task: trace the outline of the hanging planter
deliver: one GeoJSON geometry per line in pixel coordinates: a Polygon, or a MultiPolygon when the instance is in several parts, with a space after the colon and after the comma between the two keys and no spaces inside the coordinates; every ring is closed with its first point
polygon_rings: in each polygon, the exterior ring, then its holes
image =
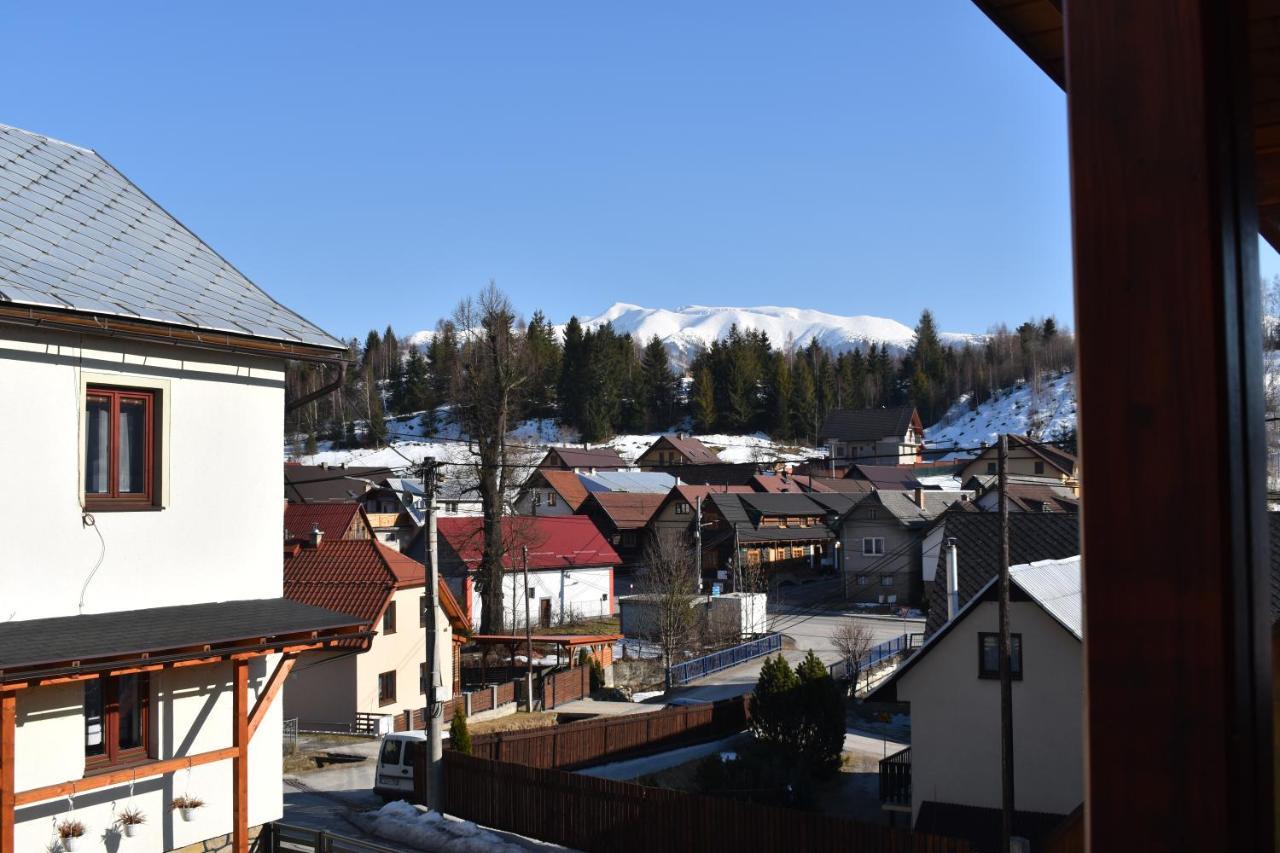
{"type": "Polygon", "coordinates": [[[119,814],[118,821],[122,834],[126,837],[132,838],[136,836],[145,822],[145,815],[141,810],[131,807],[125,809],[119,814]]]}
{"type": "Polygon", "coordinates": [[[180,795],[172,800],[172,808],[180,812],[183,822],[190,822],[194,820],[196,816],[196,811],[204,805],[204,801],[196,797],[188,795],[180,795]]]}
{"type": "Polygon", "coordinates": [[[70,852],[79,850],[80,838],[86,833],[86,828],[83,822],[69,818],[58,822],[56,828],[61,844],[62,850],[70,852]]]}

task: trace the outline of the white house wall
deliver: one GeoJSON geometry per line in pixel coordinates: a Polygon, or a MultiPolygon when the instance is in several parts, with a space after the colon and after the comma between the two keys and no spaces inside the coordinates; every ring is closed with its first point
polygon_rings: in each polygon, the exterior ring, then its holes
{"type": "MultiPolygon", "coordinates": [[[[978,678],[978,633],[998,631],[998,608],[994,602],[983,602],[900,678],[897,689],[899,700],[910,702],[913,820],[924,800],[999,809],[1001,801],[999,680],[978,678]]],[[[1032,602],[1012,602],[1010,614],[1011,632],[1022,634],[1023,679],[1013,682],[1015,785],[1018,810],[1068,814],[1079,805],[1083,798],[1082,683],[1082,644],[1032,602]]]]}
{"type": "MultiPolygon", "coordinates": [[[[74,816],[88,827],[80,850],[95,853],[122,850],[138,853],[169,850],[232,832],[232,776],[230,759],[160,776],[141,776],[134,781],[132,798],[129,782],[96,790],[74,797],[74,816]],[[138,838],[122,841],[103,838],[119,811],[131,805],[143,811],[147,819],[138,838]],[[168,807],[174,795],[196,795],[206,802],[192,823],[185,823],[168,807]]],[[[231,692],[232,664],[210,666],[185,667],[151,674],[151,742],[157,760],[232,746],[233,697],[231,692]]],[[[70,781],[84,777],[83,683],[71,683],[19,692],[17,699],[18,723],[15,735],[15,787],[19,791],[70,781]]],[[[249,825],[260,824],[281,818],[281,706],[274,702],[250,744],[249,777],[249,825]]],[[[72,805],[64,796],[16,809],[15,850],[40,852],[50,848],[55,820],[67,817],[72,805]]],[[[250,662],[249,700],[252,706],[279,658],[273,657],[250,662]]]]}
{"type": "Polygon", "coordinates": [[[82,349],[77,336],[5,328],[0,341],[0,417],[23,434],[25,451],[6,456],[6,482],[29,485],[0,491],[0,516],[5,522],[0,561],[0,618],[20,620],[75,615],[85,582],[84,613],[96,613],[223,600],[280,597],[282,588],[282,485],[280,477],[283,404],[283,362],[105,339],[86,339],[82,349]],[[167,465],[165,508],[158,512],[96,512],[93,528],[81,523],[83,383],[88,377],[135,384],[160,383],[167,431],[161,442],[167,465]]]}
{"type": "MultiPolygon", "coordinates": [[[[369,650],[356,656],[356,679],[355,684],[356,712],[379,714],[396,714],[425,707],[426,696],[420,689],[420,665],[426,661],[426,641],[425,628],[420,627],[419,602],[423,592],[422,586],[396,591],[393,598],[396,604],[397,631],[393,634],[382,634],[380,624],[375,626],[379,632],[373,640],[369,650]],[[383,705],[378,700],[378,675],[395,670],[397,688],[396,701],[383,705]]],[[[452,699],[452,630],[442,609],[437,605],[437,663],[443,680],[437,695],[440,702],[452,699]]]]}
{"type": "MultiPolygon", "coordinates": [[[[608,567],[557,570],[529,570],[529,585],[535,590],[528,602],[529,618],[536,629],[538,624],[541,600],[550,599],[552,624],[560,624],[574,618],[609,616],[612,603],[612,569],[608,567]]],[[[523,572],[507,572],[504,582],[504,626],[522,630],[525,625],[525,593],[523,572]]],[[[483,602],[479,594],[473,591],[472,604],[473,629],[479,630],[483,609],[483,602]]]]}

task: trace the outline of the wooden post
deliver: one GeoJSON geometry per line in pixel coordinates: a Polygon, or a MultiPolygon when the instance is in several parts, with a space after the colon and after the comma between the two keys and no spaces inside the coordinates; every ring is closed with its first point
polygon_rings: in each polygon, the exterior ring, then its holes
{"type": "Polygon", "coordinates": [[[15,849],[15,752],[16,730],[16,693],[3,691],[0,695],[0,851],[10,851],[15,849]]]}
{"type": "Polygon", "coordinates": [[[1130,0],[1065,4],[1081,458],[1085,667],[1085,813],[1087,842],[1091,850],[1274,850],[1268,583],[1261,308],[1249,85],[1248,4],[1240,0],[1130,0]],[[1176,460],[1196,460],[1192,485],[1176,460]]]}
{"type": "Polygon", "coordinates": [[[1008,435],[1000,434],[998,448],[998,504],[1000,524],[1000,550],[998,592],[999,658],[1001,754],[1002,806],[1001,851],[1010,850],[1015,809],[1015,779],[1012,692],[1012,646],[1009,613],[1010,591],[1010,550],[1009,511],[1007,498],[1008,476],[1008,435]]]}
{"type": "Polygon", "coordinates": [[[233,747],[237,750],[232,760],[233,774],[233,848],[236,853],[249,853],[248,820],[248,748],[250,743],[248,730],[250,709],[248,701],[248,660],[237,659],[233,663],[233,747]]]}

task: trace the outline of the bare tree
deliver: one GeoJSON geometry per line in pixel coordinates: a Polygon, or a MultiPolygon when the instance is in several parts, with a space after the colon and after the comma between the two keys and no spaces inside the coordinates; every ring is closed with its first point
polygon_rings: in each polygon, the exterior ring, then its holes
{"type": "Polygon", "coordinates": [[[700,621],[696,601],[700,586],[694,565],[692,544],[687,536],[650,535],[645,548],[645,567],[638,579],[638,588],[651,602],[652,622],[649,629],[650,638],[660,646],[664,668],[668,670],[682,652],[689,648],[697,637],[700,621]]]}
{"type": "Polygon", "coordinates": [[[502,530],[506,500],[515,462],[509,451],[508,436],[528,374],[524,336],[520,333],[518,320],[508,298],[492,282],[475,299],[465,299],[455,311],[454,322],[463,337],[452,383],[453,417],[470,438],[482,507],[484,540],[483,555],[477,573],[477,587],[484,603],[481,620],[481,633],[500,633],[503,629],[503,559],[508,546],[502,530]]]}
{"type": "Polygon", "coordinates": [[[869,627],[853,618],[849,618],[836,625],[831,638],[832,644],[844,659],[855,693],[859,679],[862,661],[874,644],[873,636],[869,627]]]}

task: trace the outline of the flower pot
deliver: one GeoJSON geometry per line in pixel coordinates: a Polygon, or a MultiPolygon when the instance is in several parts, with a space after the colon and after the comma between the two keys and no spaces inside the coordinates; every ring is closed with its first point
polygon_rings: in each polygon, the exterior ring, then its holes
{"type": "Polygon", "coordinates": [[[79,850],[80,846],[80,836],[70,836],[62,838],[62,846],[64,851],[68,851],[68,853],[79,850]]]}
{"type": "Polygon", "coordinates": [[[193,808],[183,808],[179,809],[183,822],[192,822],[196,816],[197,809],[193,808]]]}
{"type": "Polygon", "coordinates": [[[140,830],[141,824],[124,824],[122,827],[123,836],[132,838],[136,836],[140,830]]]}

